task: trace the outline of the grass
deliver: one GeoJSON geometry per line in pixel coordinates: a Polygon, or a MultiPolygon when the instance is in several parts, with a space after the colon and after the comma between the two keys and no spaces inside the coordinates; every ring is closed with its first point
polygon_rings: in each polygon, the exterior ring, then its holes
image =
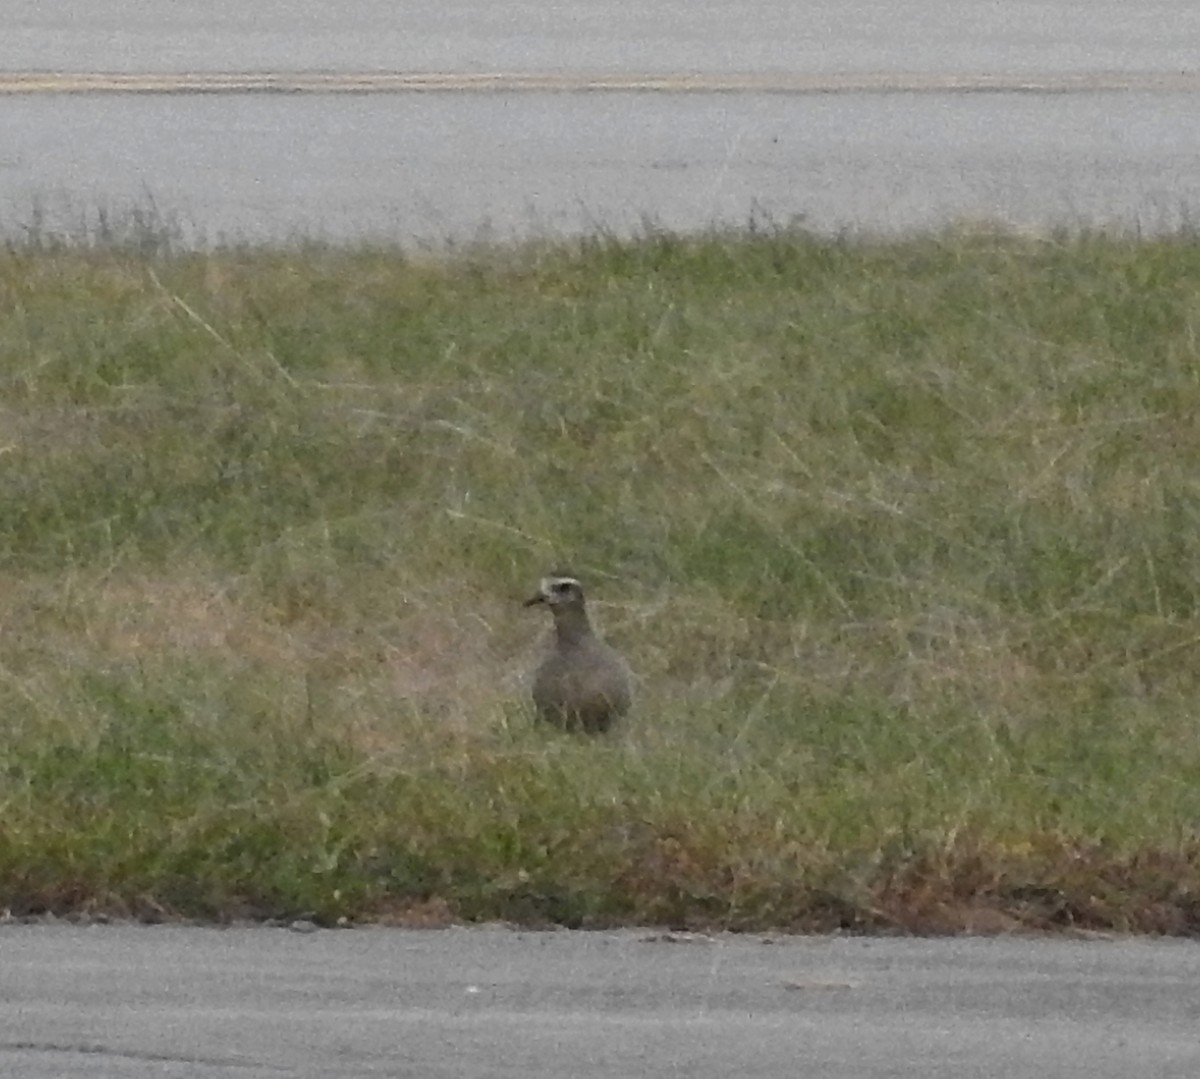
{"type": "Polygon", "coordinates": [[[1030,238],[960,230],[884,242],[754,230],[688,238],[653,232],[423,259],[385,248],[175,249],[168,243],[24,241],[0,253],[0,907],[14,913],[408,921],[499,919],[538,924],[982,932],[1057,927],[1180,933],[1200,931],[1200,621],[1200,241],[1191,233],[1152,239],[1094,233],[1030,238]],[[544,625],[518,604],[545,569],[566,562],[584,578],[607,636],[632,658],[642,684],[636,718],[610,740],[567,737],[535,725],[520,686],[544,625]]]}

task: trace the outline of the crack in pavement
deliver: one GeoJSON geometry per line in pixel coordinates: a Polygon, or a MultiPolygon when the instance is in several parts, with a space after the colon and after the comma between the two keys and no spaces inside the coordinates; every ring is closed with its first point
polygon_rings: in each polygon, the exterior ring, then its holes
{"type": "Polygon", "coordinates": [[[48,1042],[28,1040],[0,1042],[0,1052],[53,1053],[86,1056],[100,1056],[141,1061],[254,1069],[287,1072],[288,1068],[242,1057],[214,1057],[122,1049],[97,1043],[48,1042]]]}

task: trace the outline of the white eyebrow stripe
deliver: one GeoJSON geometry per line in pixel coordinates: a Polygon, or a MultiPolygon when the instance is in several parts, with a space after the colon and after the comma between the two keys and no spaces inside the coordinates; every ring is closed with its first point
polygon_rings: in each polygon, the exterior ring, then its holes
{"type": "Polygon", "coordinates": [[[549,577],[543,579],[542,584],[543,591],[548,590],[556,585],[569,584],[579,587],[580,583],[577,579],[570,577],[549,577]]]}

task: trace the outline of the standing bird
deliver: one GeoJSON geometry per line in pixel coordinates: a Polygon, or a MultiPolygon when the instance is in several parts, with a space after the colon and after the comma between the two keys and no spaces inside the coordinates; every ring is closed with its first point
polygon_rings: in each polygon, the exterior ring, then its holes
{"type": "Polygon", "coordinates": [[[628,712],[632,702],[632,675],[624,659],[594,633],[586,612],[583,590],[578,580],[562,571],[542,579],[537,593],[524,606],[546,605],[554,617],[555,637],[552,649],[534,673],[532,696],[539,718],[565,730],[600,733],[608,730],[614,721],[628,712]]]}

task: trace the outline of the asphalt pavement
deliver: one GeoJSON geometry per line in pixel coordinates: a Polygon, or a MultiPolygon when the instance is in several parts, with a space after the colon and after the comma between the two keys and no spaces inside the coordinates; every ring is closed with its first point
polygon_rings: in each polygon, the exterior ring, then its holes
{"type": "Polygon", "coordinates": [[[0,1074],[27,1079],[175,1077],[490,1077],[678,1076],[693,1079],[769,1076],[1055,1079],[1193,1079],[1200,1074],[1200,947],[1191,941],[1134,939],[957,938],[947,939],[678,935],[650,929],[609,932],[522,932],[499,928],[314,930],[107,925],[0,925],[0,1074]]]}
{"type": "Polygon", "coordinates": [[[443,0],[438,3],[198,0],[153,4],[131,0],[5,0],[0,28],[0,87],[4,136],[0,154],[0,239],[129,235],[143,243],[147,224],[179,247],[312,240],[398,243],[414,251],[585,234],[641,235],[649,226],[676,231],[798,225],[822,234],[892,234],[962,225],[1040,231],[1086,227],[1151,235],[1193,227],[1200,210],[1200,5],[1193,0],[1043,0],[1014,4],[929,0],[756,0],[755,5],[573,0],[569,5],[511,0],[443,0]]]}

